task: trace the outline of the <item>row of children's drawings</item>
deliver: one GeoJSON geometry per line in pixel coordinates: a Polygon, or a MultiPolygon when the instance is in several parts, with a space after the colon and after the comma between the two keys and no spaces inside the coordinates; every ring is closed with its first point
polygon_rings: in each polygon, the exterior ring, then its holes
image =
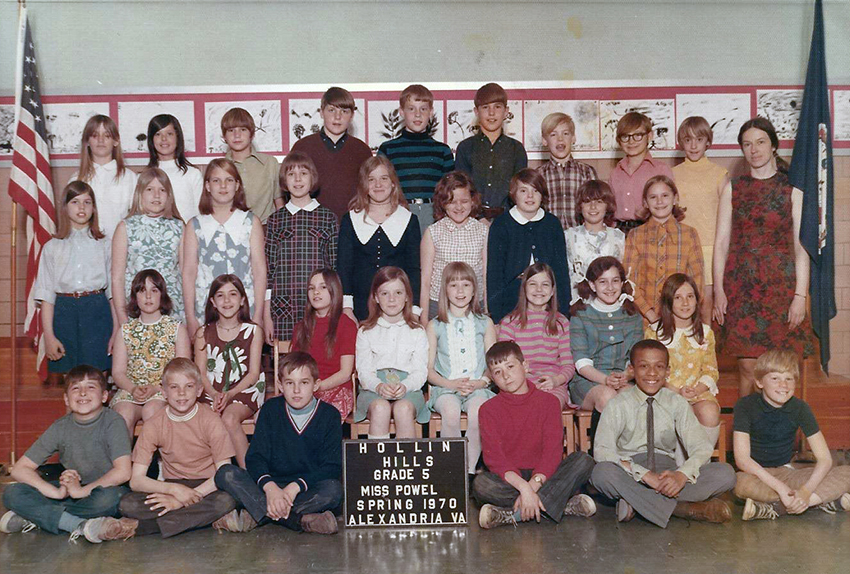
{"type": "MultiPolygon", "coordinates": [[[[509,101],[511,116],[506,123],[506,133],[522,141],[529,152],[545,152],[546,148],[536,128],[542,118],[551,111],[565,111],[578,120],[576,149],[580,151],[616,150],[615,128],[617,120],[627,111],[639,111],[650,116],[657,127],[653,149],[674,149],[676,128],[689,115],[703,115],[713,126],[716,144],[734,145],[738,125],[753,114],[752,91],[735,93],[701,94],[677,94],[673,97],[648,98],[639,96],[628,100],[598,101],[594,99],[571,100],[551,96],[547,99],[512,92],[509,101]]],[[[203,102],[203,141],[196,141],[195,100],[117,102],[117,116],[124,153],[146,152],[148,144],[147,121],[151,116],[167,113],[179,118],[186,130],[186,150],[190,153],[219,153],[226,150],[217,129],[221,116],[232,107],[246,108],[258,119],[257,148],[268,153],[282,152],[299,139],[321,129],[320,103],[317,97],[313,99],[270,99],[203,102]]],[[[48,103],[44,106],[52,154],[72,154],[77,152],[83,120],[95,114],[109,114],[109,103],[48,103]]],[[[355,98],[357,108],[350,133],[364,140],[375,150],[383,140],[397,136],[402,126],[397,107],[389,100],[376,100],[368,94],[355,98]]],[[[797,89],[755,90],[755,112],[772,120],[782,140],[794,140],[803,92],[797,89]]],[[[477,129],[472,102],[465,100],[444,100],[438,96],[434,104],[434,119],[431,125],[434,137],[454,148],[477,129]]],[[[834,140],[850,140],[850,91],[834,89],[834,140]]],[[[13,105],[0,105],[0,154],[10,152],[13,135],[13,105]]]]}

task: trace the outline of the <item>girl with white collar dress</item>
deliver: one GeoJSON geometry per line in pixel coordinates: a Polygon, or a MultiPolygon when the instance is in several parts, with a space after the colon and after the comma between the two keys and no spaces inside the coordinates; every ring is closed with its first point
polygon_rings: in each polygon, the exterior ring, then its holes
{"type": "Polygon", "coordinates": [[[495,324],[516,308],[520,293],[521,276],[528,266],[539,262],[548,264],[552,269],[556,279],[559,310],[564,316],[569,317],[569,289],[570,283],[564,233],[558,218],[545,210],[549,197],[547,185],[542,175],[534,169],[523,169],[512,178],[510,184],[510,197],[515,205],[507,212],[496,218],[489,231],[487,251],[487,293],[488,310],[495,324]]]}
{"type": "MultiPolygon", "coordinates": [[[[401,268],[410,280],[413,296],[412,303],[420,300],[420,245],[421,235],[417,217],[409,212],[398,178],[392,165],[386,157],[380,155],[366,160],[360,168],[357,194],[349,205],[350,211],[343,216],[340,226],[339,243],[339,265],[338,270],[342,283],[344,296],[343,300],[344,312],[353,319],[362,321],[367,318],[370,288],[373,278],[381,267],[392,266],[401,268]]],[[[418,317],[422,310],[414,304],[413,313],[418,317]]]]}
{"type": "Polygon", "coordinates": [[[234,163],[222,157],[211,161],[206,168],[204,179],[204,188],[199,207],[200,214],[189,221],[184,230],[184,251],[183,290],[187,323],[190,335],[194,336],[204,321],[204,312],[210,287],[216,277],[225,274],[235,274],[243,284],[246,291],[252,321],[258,325],[262,325],[266,283],[266,268],[263,229],[259,219],[248,210],[241,178],[234,163]]]}

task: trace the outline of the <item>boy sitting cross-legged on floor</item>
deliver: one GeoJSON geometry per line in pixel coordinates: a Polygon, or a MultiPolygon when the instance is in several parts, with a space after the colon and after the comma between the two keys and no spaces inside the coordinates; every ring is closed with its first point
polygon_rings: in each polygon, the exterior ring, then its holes
{"type": "Polygon", "coordinates": [[[3,494],[3,504],[8,510],[0,519],[0,531],[7,533],[24,532],[37,528],[56,534],[62,531],[71,533],[72,541],[82,535],[91,542],[98,543],[104,540],[125,539],[133,536],[138,522],[128,519],[117,519],[119,501],[129,490],[125,484],[130,477],[130,439],[122,417],[104,405],[107,399],[106,382],[103,372],[91,366],[81,365],[71,369],[66,376],[65,404],[71,412],[55,421],[12,468],[11,475],[17,483],[8,485],[3,494]],[[59,453],[59,460],[65,469],[58,481],[44,481],[37,468],[55,453],[59,453]]]}
{"type": "Polygon", "coordinates": [[[576,451],[563,460],[563,427],[560,404],[554,395],[537,390],[527,377],[528,365],[519,346],[514,341],[503,341],[494,344],[486,353],[486,360],[490,373],[500,392],[480,407],[479,422],[484,461],[489,471],[478,475],[473,484],[473,494],[479,503],[483,503],[479,516],[479,525],[484,529],[533,519],[539,522],[542,515],[558,523],[564,515],[591,516],[596,512],[595,502],[585,494],[573,494],[587,482],[595,462],[585,453],[576,451]]]}
{"type": "Polygon", "coordinates": [[[733,443],[736,464],[740,470],[737,474],[735,495],[746,500],[742,520],[773,519],[785,514],[799,514],[814,506],[831,514],[837,511],[850,511],[850,466],[832,467],[832,457],[823,435],[808,404],[794,396],[794,390],[800,374],[798,358],[792,351],[771,350],[761,355],[755,363],[756,387],[760,391],[741,398],[735,405],[733,443]],[[816,460],[815,466],[795,467],[790,464],[798,427],[802,429],[816,460]]]}
{"type": "Polygon", "coordinates": [[[726,502],[714,497],[734,488],[734,472],[730,464],[708,462],[714,448],[686,399],[665,386],[669,371],[669,355],[665,346],[656,340],[641,340],[633,346],[630,355],[636,385],[611,399],[602,413],[594,440],[594,454],[597,464],[592,473],[591,484],[609,498],[617,501],[617,520],[622,523],[631,520],[636,512],[657,526],[666,527],[671,515],[694,520],[721,523],[731,520],[731,512],[726,502]],[[689,457],[680,467],[675,463],[674,455],[678,441],[682,442],[689,457]]]}
{"type": "Polygon", "coordinates": [[[139,520],[137,535],[160,533],[164,539],[192,529],[206,527],[236,508],[236,502],[228,493],[217,490],[213,479],[216,469],[230,462],[235,452],[230,436],[220,417],[206,405],[196,402],[204,390],[200,371],[190,359],[177,358],[170,361],[163,371],[162,391],[168,405],[145,423],[134,450],[131,484],[133,491],[121,500],[120,508],[122,515],[139,520]],[[156,480],[146,476],[154,453],[159,450],[164,480],[156,480]]]}
{"type": "Polygon", "coordinates": [[[254,522],[262,524],[272,521],[296,531],[333,534],[339,530],[332,510],[341,505],[343,494],[340,480],[342,464],[342,430],[339,412],[329,404],[318,400],[313,396],[320,383],[317,363],[308,353],[292,351],[282,361],[279,372],[283,395],[268,400],[261,410],[246,458],[247,471],[231,464],[220,468],[216,475],[216,484],[234,496],[247,509],[238,514],[232,513],[220,522],[222,528],[232,531],[246,531],[245,524],[254,522]]]}

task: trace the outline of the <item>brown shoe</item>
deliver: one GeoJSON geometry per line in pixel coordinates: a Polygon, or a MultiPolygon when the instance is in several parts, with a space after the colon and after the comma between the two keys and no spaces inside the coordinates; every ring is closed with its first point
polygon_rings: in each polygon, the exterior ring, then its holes
{"type": "Polygon", "coordinates": [[[731,520],[731,511],[727,503],[718,498],[712,498],[707,501],[701,502],[678,502],[673,512],[673,515],[681,518],[698,521],[704,521],[712,523],[724,523],[731,520]]]}
{"type": "Polygon", "coordinates": [[[312,514],[306,514],[301,517],[301,526],[304,532],[330,535],[338,533],[338,526],[336,518],[331,511],[326,511],[322,513],[312,514]]]}

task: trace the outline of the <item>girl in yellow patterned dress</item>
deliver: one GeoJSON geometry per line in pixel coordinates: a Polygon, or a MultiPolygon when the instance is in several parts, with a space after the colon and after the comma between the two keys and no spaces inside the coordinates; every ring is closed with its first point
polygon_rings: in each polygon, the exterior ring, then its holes
{"type": "Polygon", "coordinates": [[[704,428],[713,446],[719,436],[720,406],[716,396],[718,392],[717,383],[719,377],[715,349],[715,338],[710,326],[702,323],[700,314],[701,304],[699,291],[694,280],[686,274],[676,272],[663,283],[660,301],[660,320],[646,328],[645,337],[659,341],[667,347],[670,357],[670,372],[666,386],[689,401],[699,422],[704,428]]]}
{"type": "Polygon", "coordinates": [[[166,364],[174,357],[190,357],[190,340],[185,326],[169,315],[174,305],[167,292],[165,280],[160,273],[152,269],[145,269],[136,274],[131,284],[127,313],[130,319],[121,326],[121,337],[116,337],[113,353],[113,378],[119,389],[109,406],[125,419],[131,436],[138,421],[148,419],[166,405],[161,389],[161,377],[166,364]]]}

